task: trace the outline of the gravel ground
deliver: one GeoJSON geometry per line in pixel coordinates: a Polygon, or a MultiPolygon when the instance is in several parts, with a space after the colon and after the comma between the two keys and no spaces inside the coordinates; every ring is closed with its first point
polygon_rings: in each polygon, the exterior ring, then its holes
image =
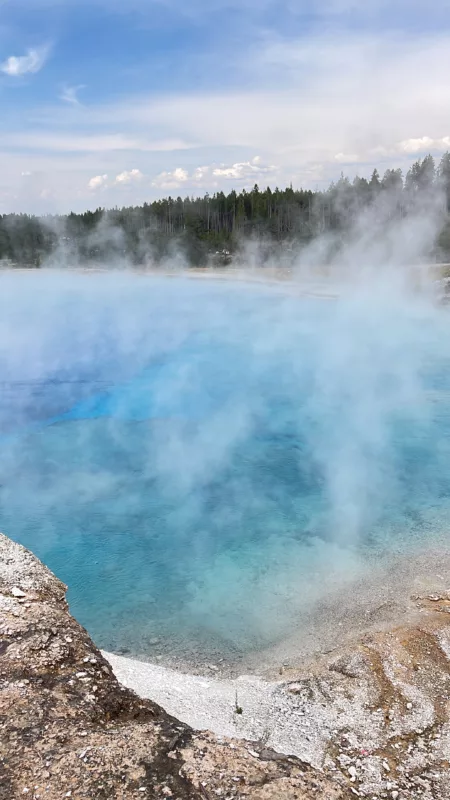
{"type": "Polygon", "coordinates": [[[220,735],[246,738],[251,740],[260,739],[269,728],[276,694],[278,687],[276,683],[268,682],[256,677],[245,676],[235,679],[219,679],[213,676],[217,669],[211,669],[211,678],[186,674],[163,667],[107,653],[102,653],[111,665],[116,676],[123,685],[134,690],[139,696],[152,699],[182,721],[199,730],[209,730],[220,735]],[[242,714],[236,713],[236,705],[242,708],[242,714]]]}
{"type": "Polygon", "coordinates": [[[416,609],[421,619],[421,625],[408,625],[366,636],[357,646],[345,647],[307,667],[286,669],[282,680],[266,681],[259,677],[248,676],[235,679],[216,677],[216,665],[210,665],[210,678],[182,674],[166,668],[105,654],[120,681],[143,697],[150,698],[194,728],[213,731],[220,743],[223,737],[244,738],[251,742],[249,754],[261,752],[261,748],[268,747],[288,756],[294,756],[318,770],[325,770],[346,792],[344,797],[389,798],[393,800],[447,800],[450,795],[450,731],[448,698],[450,694],[450,628],[449,623],[450,595],[448,591],[415,598],[416,609]]]}
{"type": "Polygon", "coordinates": [[[263,742],[281,753],[294,755],[316,767],[322,767],[329,741],[336,727],[362,729],[365,744],[374,747],[379,739],[382,713],[367,716],[366,707],[377,697],[374,688],[364,680],[352,688],[351,699],[346,697],[347,687],[341,692],[341,681],[332,673],[328,673],[329,692],[333,697],[333,703],[324,704],[323,693],[303,681],[271,682],[255,677],[245,676],[235,679],[208,678],[182,674],[166,668],[103,653],[120,682],[144,698],[152,699],[172,714],[195,729],[209,730],[217,735],[263,742]]]}

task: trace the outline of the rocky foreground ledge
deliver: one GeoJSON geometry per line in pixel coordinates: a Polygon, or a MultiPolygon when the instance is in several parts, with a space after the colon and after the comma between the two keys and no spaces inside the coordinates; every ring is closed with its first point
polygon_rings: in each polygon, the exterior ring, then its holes
{"type": "Polygon", "coordinates": [[[65,598],[66,587],[29,552],[0,534],[0,800],[82,798],[109,800],[113,798],[233,799],[336,800],[357,797],[426,800],[450,799],[450,659],[450,596],[434,595],[416,600],[422,611],[421,624],[372,635],[348,651],[317,663],[313,669],[283,676],[279,691],[290,697],[289,710],[282,702],[282,714],[287,713],[296,738],[303,718],[305,742],[317,742],[309,762],[268,749],[266,739],[250,742],[197,732],[173,718],[155,703],[141,699],[118,683],[109,665],[85,631],[69,614],[65,598]]]}

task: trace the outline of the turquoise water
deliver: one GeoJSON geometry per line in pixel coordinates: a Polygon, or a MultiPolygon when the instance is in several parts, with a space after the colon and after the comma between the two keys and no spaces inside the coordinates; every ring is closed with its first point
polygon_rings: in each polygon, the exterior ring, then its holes
{"type": "Polygon", "coordinates": [[[56,274],[2,276],[0,307],[0,424],[2,451],[0,462],[0,522],[2,530],[35,551],[69,586],[70,608],[102,648],[140,653],[241,655],[279,640],[301,624],[303,614],[325,595],[333,581],[348,580],[388,553],[402,553],[438,536],[447,536],[450,490],[450,427],[449,312],[382,283],[334,301],[297,297],[254,286],[116,276],[67,276],[56,274]]]}

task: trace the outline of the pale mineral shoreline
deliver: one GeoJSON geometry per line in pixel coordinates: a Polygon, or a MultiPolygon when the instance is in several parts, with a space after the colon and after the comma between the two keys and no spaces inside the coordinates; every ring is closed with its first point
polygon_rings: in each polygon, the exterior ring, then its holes
{"type": "Polygon", "coordinates": [[[276,293],[320,300],[337,300],[340,291],[335,282],[320,277],[312,279],[303,277],[297,277],[293,274],[293,270],[243,269],[192,268],[183,270],[159,270],[155,268],[127,268],[115,271],[104,267],[70,267],[63,269],[18,267],[13,269],[0,267],[0,279],[2,275],[21,274],[49,274],[53,273],[82,275],[86,277],[105,276],[110,277],[127,275],[139,279],[149,279],[211,282],[221,284],[233,284],[248,288],[270,289],[276,293]]]}
{"type": "MultiPolygon", "coordinates": [[[[292,698],[285,692],[287,683],[322,673],[328,663],[366,642],[370,645],[377,635],[390,635],[402,626],[419,626],[431,607],[438,607],[441,597],[450,598],[450,543],[443,537],[441,542],[408,556],[391,557],[384,565],[371,569],[359,578],[331,592],[305,615],[297,631],[276,645],[246,656],[239,665],[223,663],[176,663],[176,668],[109,653],[104,653],[119,681],[142,697],[153,700],[183,722],[196,729],[209,730],[217,735],[259,740],[269,737],[270,745],[281,752],[295,755],[312,763],[319,763],[322,755],[316,732],[306,735],[303,717],[293,728],[285,720],[291,713],[292,698]],[[236,713],[236,707],[242,708],[243,714],[236,713]]],[[[321,720],[327,728],[333,723],[321,720]]],[[[443,614],[443,623],[447,621],[447,614],[443,614]]],[[[349,710],[349,725],[353,719],[349,710]]]]}

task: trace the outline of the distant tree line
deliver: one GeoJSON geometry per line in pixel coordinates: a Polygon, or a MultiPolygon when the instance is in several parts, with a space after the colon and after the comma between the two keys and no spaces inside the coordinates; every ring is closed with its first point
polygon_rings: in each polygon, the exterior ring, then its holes
{"type": "Polygon", "coordinates": [[[438,200],[443,222],[433,255],[439,260],[450,259],[450,153],[445,153],[437,167],[431,155],[414,163],[404,178],[401,169],[388,169],[383,176],[375,169],[369,180],[356,176],[352,182],[343,175],[325,191],[259,188],[256,184],[251,191],[206,194],[202,197],[169,197],[139,206],[108,210],[102,208],[80,214],[40,217],[23,214],[0,215],[0,259],[6,263],[38,267],[47,263],[98,263],[126,261],[136,265],[171,262],[181,255],[189,264],[228,263],[242,244],[250,239],[267,242],[267,253],[281,242],[305,246],[320,235],[331,233],[344,237],[367,210],[378,209],[385,224],[438,200]]]}

